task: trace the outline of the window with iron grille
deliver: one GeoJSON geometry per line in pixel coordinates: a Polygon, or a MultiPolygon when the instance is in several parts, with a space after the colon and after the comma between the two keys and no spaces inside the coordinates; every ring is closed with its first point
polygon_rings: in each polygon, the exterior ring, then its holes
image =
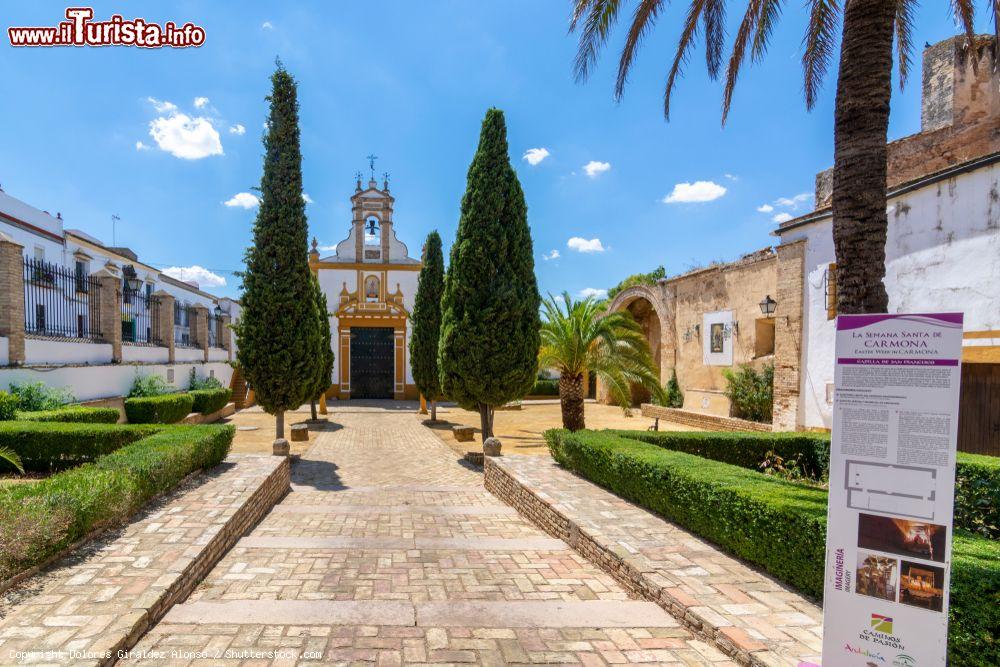
{"type": "Polygon", "coordinates": [[[174,339],[175,345],[186,347],[192,347],[192,342],[190,326],[191,314],[191,308],[186,304],[175,302],[174,307],[174,339]]]}
{"type": "Polygon", "coordinates": [[[77,265],[71,268],[47,262],[37,256],[23,258],[23,268],[25,332],[29,335],[59,338],[93,340],[100,340],[99,314],[100,310],[100,293],[98,281],[82,272],[77,265]]]}

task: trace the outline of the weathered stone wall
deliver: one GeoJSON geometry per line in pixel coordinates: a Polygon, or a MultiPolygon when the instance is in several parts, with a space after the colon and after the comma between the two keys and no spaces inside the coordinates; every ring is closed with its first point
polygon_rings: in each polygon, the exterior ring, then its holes
{"type": "Polygon", "coordinates": [[[641,409],[643,417],[662,419],[708,431],[722,431],[741,432],[745,431],[762,432],[772,432],[772,425],[735,418],[702,413],[684,409],[668,408],[654,405],[644,404],[641,409]]]}
{"type": "Polygon", "coordinates": [[[773,428],[777,431],[793,431],[803,424],[800,415],[800,368],[802,347],[804,287],[804,270],[805,240],[777,246],[777,274],[776,297],[778,304],[775,320],[774,380],[773,387],[774,406],[773,411],[773,428]]]}

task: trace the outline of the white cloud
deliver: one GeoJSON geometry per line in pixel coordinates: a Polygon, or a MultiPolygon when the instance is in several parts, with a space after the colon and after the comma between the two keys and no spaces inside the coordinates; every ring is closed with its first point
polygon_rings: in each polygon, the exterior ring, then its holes
{"type": "Polygon", "coordinates": [[[560,258],[561,255],[557,249],[552,249],[549,253],[543,254],[543,260],[547,261],[560,258]]]}
{"type": "Polygon", "coordinates": [[[771,213],[774,209],[774,207],[770,205],[765,203],[755,209],[759,212],[764,213],[771,213]]]}
{"type": "Polygon", "coordinates": [[[702,203],[712,201],[725,195],[727,191],[725,187],[711,181],[697,181],[693,183],[685,182],[675,184],[671,193],[662,199],[662,203],[702,203]]]}
{"type": "Polygon", "coordinates": [[[269,30],[273,29],[273,25],[270,21],[266,21],[262,23],[261,28],[264,30],[269,30]]]}
{"type": "Polygon", "coordinates": [[[224,205],[228,207],[237,207],[245,209],[250,209],[259,205],[259,198],[253,194],[248,192],[241,192],[234,195],[228,200],[224,202],[224,205]]]}
{"type": "Polygon", "coordinates": [[[209,103],[209,98],[205,97],[196,97],[193,102],[195,107],[199,109],[206,107],[209,103]]]}
{"type": "Polygon", "coordinates": [[[772,217],[773,222],[778,223],[783,223],[793,219],[794,216],[786,212],[782,212],[772,217]]]}
{"type": "Polygon", "coordinates": [[[314,203],[314,200],[307,194],[309,193],[303,193],[302,197],[304,201],[306,204],[310,204],[314,203]]]}
{"type": "Polygon", "coordinates": [[[200,159],[210,156],[224,154],[219,134],[209,119],[202,117],[193,118],[185,114],[172,111],[170,116],[162,116],[150,122],[149,134],[156,142],[160,149],[182,159],[200,159]]]}
{"type": "Polygon", "coordinates": [[[178,108],[176,105],[168,101],[161,101],[151,97],[147,97],[147,101],[151,104],[158,113],[169,113],[176,112],[178,108]]]}
{"type": "Polygon", "coordinates": [[[189,267],[168,267],[161,272],[180,281],[189,282],[196,282],[201,287],[219,287],[227,285],[225,278],[198,265],[194,265],[189,267]]]}
{"type": "Polygon", "coordinates": [[[141,141],[136,141],[135,146],[136,150],[138,151],[149,150],[150,148],[151,147],[145,144],[141,141]]]}
{"type": "Polygon", "coordinates": [[[724,176],[728,179],[735,182],[739,181],[739,177],[736,175],[729,173],[725,173],[724,176]]]}
{"type": "Polygon", "coordinates": [[[582,167],[588,177],[595,178],[602,173],[603,173],[611,169],[611,163],[596,161],[592,160],[582,167]]]}
{"type": "Polygon", "coordinates": [[[241,136],[246,133],[246,127],[238,123],[229,127],[229,133],[234,135],[241,136]]]}
{"type": "Polygon", "coordinates": [[[607,297],[608,290],[588,287],[579,291],[579,297],[584,299],[588,298],[603,299],[607,297]]]}
{"type": "Polygon", "coordinates": [[[522,159],[528,161],[530,165],[534,166],[540,163],[550,155],[550,153],[544,146],[539,148],[529,148],[524,154],[522,159]]]}
{"type": "Polygon", "coordinates": [[[567,245],[569,248],[582,253],[594,253],[603,252],[605,249],[599,237],[588,240],[580,237],[573,237],[568,240],[567,245]]]}
{"type": "Polygon", "coordinates": [[[318,248],[320,251],[329,252],[335,252],[338,246],[334,245],[319,245],[318,248]]]}
{"type": "Polygon", "coordinates": [[[775,200],[774,204],[777,206],[795,209],[801,204],[813,199],[813,193],[806,192],[795,195],[790,198],[782,197],[775,200]]]}

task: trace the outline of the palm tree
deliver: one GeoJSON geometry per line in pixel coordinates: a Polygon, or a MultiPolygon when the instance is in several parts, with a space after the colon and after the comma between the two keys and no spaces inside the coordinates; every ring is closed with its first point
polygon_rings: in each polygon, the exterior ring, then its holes
{"type": "MultiPolygon", "coordinates": [[[[843,4],[838,0],[809,0],[810,18],[803,43],[804,94],[807,108],[811,110],[817,100],[818,89],[834,55],[838,21],[842,21],[840,60],[835,108],[833,189],[832,196],[833,232],[838,271],[837,306],[840,313],[886,312],[889,300],[883,282],[885,270],[887,150],[886,143],[890,103],[894,36],[902,87],[910,70],[912,17],[917,0],[847,0],[843,4]]],[[[663,101],[664,116],[669,120],[671,95],[675,82],[695,45],[700,28],[704,30],[707,70],[713,79],[722,74],[726,0],[691,0],[671,67],[667,76],[663,101]]],[[[759,61],[767,50],[769,38],[782,10],[780,0],[748,0],[745,14],[739,24],[726,68],[722,110],[723,124],[728,114],[735,85],[748,50],[753,61],[759,61]]],[[[574,70],[578,81],[587,79],[625,3],[620,0],[574,0],[570,31],[581,30],[574,70]]],[[[620,100],[638,47],[668,3],[664,0],[639,0],[619,59],[615,96],[620,100]]],[[[974,47],[974,0],[952,0],[951,4],[970,45],[974,47]]],[[[1000,0],[990,0],[996,33],[1000,38],[1000,0]]]]}
{"type": "Polygon", "coordinates": [[[584,375],[588,370],[596,374],[608,388],[613,399],[628,413],[631,402],[631,386],[638,384],[658,396],[662,391],[647,341],[640,326],[627,311],[606,313],[604,304],[590,297],[575,302],[565,291],[560,299],[551,295],[543,302],[544,321],[541,328],[540,367],[560,371],[559,388],[563,427],[573,431],[585,428],[584,409],[584,375]]]}
{"type": "Polygon", "coordinates": [[[8,463],[17,469],[22,475],[25,472],[20,459],[16,452],[9,448],[0,445],[0,461],[8,463]]]}

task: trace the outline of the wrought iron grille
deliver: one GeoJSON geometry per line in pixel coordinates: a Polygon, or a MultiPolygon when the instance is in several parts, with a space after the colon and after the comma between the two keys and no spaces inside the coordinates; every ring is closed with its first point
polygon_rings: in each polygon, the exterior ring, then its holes
{"type": "Polygon", "coordinates": [[[125,286],[122,293],[121,316],[122,338],[123,343],[138,345],[153,345],[161,343],[158,339],[159,323],[159,299],[141,290],[134,291],[125,286]]]}
{"type": "Polygon", "coordinates": [[[217,317],[210,312],[208,316],[207,324],[209,347],[216,348],[222,347],[222,330],[221,328],[222,322],[221,318],[217,317]]]}
{"type": "Polygon", "coordinates": [[[188,347],[194,347],[192,337],[191,326],[193,311],[193,307],[181,303],[175,302],[174,307],[174,340],[175,346],[188,347]]]}
{"type": "Polygon", "coordinates": [[[61,338],[93,340],[100,340],[100,294],[99,283],[96,279],[65,267],[33,258],[24,258],[24,271],[25,332],[31,335],[61,338]]]}

